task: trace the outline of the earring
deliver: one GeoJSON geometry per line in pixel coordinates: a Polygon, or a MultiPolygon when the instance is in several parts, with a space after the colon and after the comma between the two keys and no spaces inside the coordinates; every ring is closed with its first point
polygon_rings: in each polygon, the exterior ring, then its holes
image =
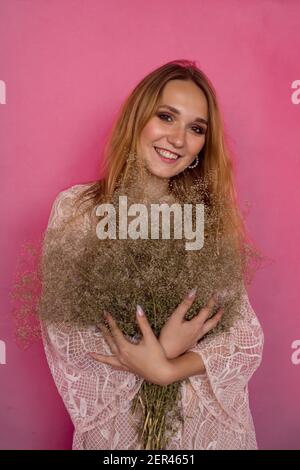
{"type": "Polygon", "coordinates": [[[196,157],[195,163],[187,167],[190,169],[194,168],[198,165],[199,159],[198,154],[196,157]]]}

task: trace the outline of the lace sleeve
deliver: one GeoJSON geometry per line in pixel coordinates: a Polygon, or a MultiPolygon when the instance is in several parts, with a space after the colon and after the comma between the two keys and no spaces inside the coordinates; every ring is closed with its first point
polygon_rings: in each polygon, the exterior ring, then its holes
{"type": "Polygon", "coordinates": [[[94,328],[86,329],[60,327],[43,323],[42,326],[43,340],[47,361],[56,386],[77,431],[84,432],[98,426],[103,426],[108,423],[119,413],[129,411],[132,399],[138,391],[142,382],[141,378],[129,372],[116,369],[106,364],[95,361],[88,355],[88,351],[96,351],[103,354],[111,354],[109,349],[101,334],[96,332],[94,328]]]}
{"type": "Polygon", "coordinates": [[[248,382],[261,362],[264,339],[262,328],[250,304],[246,290],[243,285],[241,315],[228,332],[219,333],[214,336],[208,336],[202,340],[194,347],[188,350],[200,354],[206,369],[205,373],[189,377],[190,382],[204,405],[216,416],[221,420],[240,430],[240,426],[248,428],[249,423],[248,382]]]}
{"type": "MultiPolygon", "coordinates": [[[[77,221],[71,219],[75,213],[74,201],[79,192],[87,186],[83,184],[79,184],[62,191],[57,194],[52,205],[46,229],[44,234],[43,249],[43,255],[47,253],[53,245],[58,243],[60,244],[64,242],[64,236],[71,230],[78,228],[79,232],[86,229],[88,222],[87,217],[78,217],[77,221]],[[54,232],[56,236],[52,236],[54,232]]],[[[76,252],[74,249],[74,255],[76,252]]]]}
{"type": "MultiPolygon", "coordinates": [[[[133,397],[138,391],[143,379],[133,373],[116,369],[106,364],[95,361],[88,353],[93,351],[107,355],[111,354],[110,348],[101,334],[95,326],[81,327],[60,322],[41,321],[43,343],[48,364],[55,383],[77,431],[83,432],[92,429],[96,425],[101,427],[119,413],[129,410],[133,397]]],[[[67,223],[72,214],[72,200],[77,191],[81,189],[82,185],[78,185],[58,194],[53,204],[48,222],[47,231],[58,227],[63,223],[67,223]]],[[[104,426],[102,430],[104,435],[106,431],[104,426]]]]}
{"type": "MultiPolygon", "coordinates": [[[[55,198],[51,208],[50,214],[48,220],[46,232],[58,228],[65,226],[66,228],[70,225],[72,217],[76,214],[76,210],[74,205],[74,201],[78,194],[84,190],[89,184],[79,184],[71,187],[58,193],[55,198]]],[[[88,227],[88,219],[86,214],[84,217],[78,217],[77,223],[80,228],[84,230],[88,227]]],[[[71,223],[75,223],[73,219],[71,223]]]]}

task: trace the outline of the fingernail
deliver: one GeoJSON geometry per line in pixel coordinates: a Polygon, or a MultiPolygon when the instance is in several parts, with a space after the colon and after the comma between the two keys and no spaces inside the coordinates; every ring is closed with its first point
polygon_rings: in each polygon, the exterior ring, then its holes
{"type": "Polygon", "coordinates": [[[191,299],[192,298],[195,296],[197,289],[197,287],[194,288],[188,291],[187,296],[187,298],[191,299]]]}
{"type": "Polygon", "coordinates": [[[217,313],[217,314],[220,318],[223,314],[223,310],[221,309],[219,309],[217,313]]]}
{"type": "Polygon", "coordinates": [[[136,311],[137,315],[139,316],[143,316],[144,314],[144,312],[141,306],[137,304],[136,311]]]}

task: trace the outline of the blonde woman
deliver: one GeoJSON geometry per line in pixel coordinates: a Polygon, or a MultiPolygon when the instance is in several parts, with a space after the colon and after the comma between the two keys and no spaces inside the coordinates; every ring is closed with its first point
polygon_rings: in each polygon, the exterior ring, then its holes
{"type": "MultiPolygon", "coordinates": [[[[248,398],[248,383],[261,361],[263,345],[263,332],[249,301],[244,285],[240,314],[229,330],[209,335],[222,319],[223,310],[217,306],[213,296],[191,321],[184,320],[197,295],[195,288],[189,291],[166,321],[158,336],[154,334],[145,310],[138,304],[135,316],[142,334],[140,342],[132,342],[122,332],[117,322],[108,311],[107,328],[59,326],[48,319],[41,322],[46,355],[53,378],[74,425],[73,449],[142,449],[141,443],[135,426],[139,420],[131,413],[130,407],[144,380],[162,387],[180,381],[183,421],[167,444],[165,449],[258,449],[248,398]],[[217,307],[216,315],[211,316],[212,307],[217,307]]],[[[111,131],[104,155],[104,177],[93,183],[76,185],[59,193],[54,203],[49,220],[47,234],[63,225],[67,231],[72,227],[80,246],[80,234],[89,229],[91,219],[96,215],[86,210],[78,219],[78,202],[89,201],[94,208],[103,200],[109,201],[115,190],[120,175],[125,175],[128,169],[128,150],[133,151],[139,164],[146,168],[143,178],[136,178],[132,189],[141,196],[140,201],[147,204],[176,201],[176,194],[183,188],[189,188],[196,177],[204,179],[211,171],[215,171],[215,178],[209,188],[210,194],[223,198],[227,205],[226,218],[220,219],[220,227],[238,244],[243,238],[245,229],[237,207],[233,178],[232,164],[225,144],[223,127],[215,92],[207,77],[195,64],[188,61],[172,61],[154,70],[139,83],[125,101],[111,131]]],[[[74,243],[74,260],[79,249],[74,243]]],[[[49,248],[50,243],[45,245],[45,254],[49,248]]]]}

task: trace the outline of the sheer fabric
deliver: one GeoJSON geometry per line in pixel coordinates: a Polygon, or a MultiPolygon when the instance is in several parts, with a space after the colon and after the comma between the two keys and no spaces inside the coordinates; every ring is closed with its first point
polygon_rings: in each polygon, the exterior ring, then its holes
{"type": "MultiPolygon", "coordinates": [[[[189,377],[181,383],[181,402],[184,419],[175,435],[171,439],[166,448],[171,450],[240,449],[257,449],[255,430],[249,405],[248,382],[261,362],[264,338],[261,326],[250,304],[246,290],[244,288],[242,314],[229,332],[206,337],[190,350],[202,356],[206,369],[205,373],[189,377]]],[[[140,418],[138,411],[134,416],[130,410],[131,402],[141,386],[144,379],[130,372],[118,370],[108,365],[94,361],[87,353],[93,351],[108,355],[112,354],[109,347],[99,331],[96,327],[83,328],[47,323],[41,321],[43,342],[47,361],[56,386],[74,425],[73,449],[141,449],[136,428],[140,418]]],[[[48,222],[48,229],[67,222],[72,212],[72,201],[77,193],[87,187],[81,183],[59,193],[54,202],[48,222]]],[[[87,217],[81,227],[88,228],[87,217]]]]}

